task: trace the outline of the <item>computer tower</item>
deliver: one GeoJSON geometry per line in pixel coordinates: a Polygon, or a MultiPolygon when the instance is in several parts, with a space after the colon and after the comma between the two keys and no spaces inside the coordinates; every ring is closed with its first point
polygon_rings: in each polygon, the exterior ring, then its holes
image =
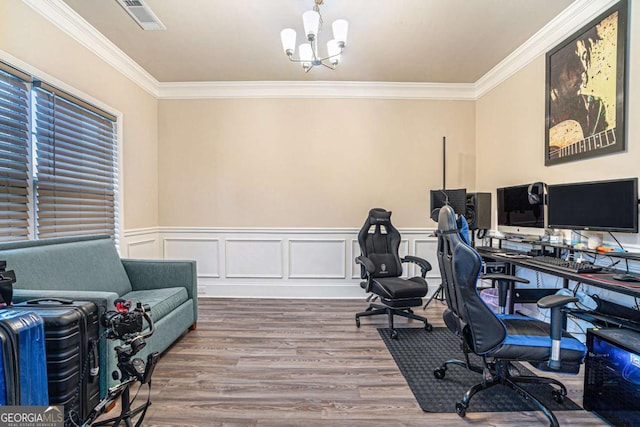
{"type": "Polygon", "coordinates": [[[583,404],[585,409],[594,412],[612,424],[618,426],[640,426],[640,407],[638,403],[640,399],[640,333],[629,329],[615,328],[608,329],[589,329],[587,333],[587,344],[588,352],[585,363],[584,390],[583,404]]]}
{"type": "Polygon", "coordinates": [[[491,193],[486,193],[474,192],[466,194],[466,210],[465,217],[471,230],[486,229],[491,229],[491,193]]]}

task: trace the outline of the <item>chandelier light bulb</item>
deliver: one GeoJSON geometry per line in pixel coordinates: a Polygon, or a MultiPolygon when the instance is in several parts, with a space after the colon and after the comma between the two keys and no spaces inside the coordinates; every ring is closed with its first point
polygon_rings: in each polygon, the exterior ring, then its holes
{"type": "Polygon", "coordinates": [[[303,68],[307,69],[311,67],[313,59],[313,53],[311,45],[307,43],[306,43],[299,45],[299,53],[303,68]]]}
{"type": "Polygon", "coordinates": [[[327,44],[327,50],[330,62],[335,66],[339,63],[341,55],[341,49],[338,45],[338,42],[335,40],[330,40],[327,44]]]}
{"type": "Polygon", "coordinates": [[[292,56],[295,52],[296,36],[296,31],[290,28],[282,30],[281,35],[282,46],[284,51],[288,56],[292,56]]]}
{"type": "Polygon", "coordinates": [[[320,16],[318,12],[313,10],[303,13],[303,24],[307,40],[311,41],[315,40],[316,36],[318,35],[320,16]]]}
{"type": "Polygon", "coordinates": [[[338,44],[338,46],[342,48],[346,45],[348,29],[348,21],[343,19],[339,19],[333,22],[332,27],[334,38],[338,44]]]}

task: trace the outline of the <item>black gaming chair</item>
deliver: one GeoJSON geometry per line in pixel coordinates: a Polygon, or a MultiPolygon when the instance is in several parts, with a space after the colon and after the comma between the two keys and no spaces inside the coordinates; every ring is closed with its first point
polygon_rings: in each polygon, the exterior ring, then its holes
{"type": "MultiPolygon", "coordinates": [[[[577,374],[586,352],[586,346],[562,330],[563,308],[567,303],[577,301],[576,297],[555,295],[546,296],[538,301],[538,307],[551,309],[551,325],[528,317],[510,314],[504,315],[494,313],[482,300],[476,287],[480,274],[482,259],[474,249],[463,241],[459,234],[453,210],[447,205],[440,210],[438,222],[438,258],[447,305],[443,318],[448,328],[460,338],[466,361],[452,360],[446,361],[441,367],[434,370],[436,379],[443,379],[449,365],[458,365],[482,374],[482,382],[470,388],[456,404],[456,413],[464,418],[471,399],[477,392],[499,384],[507,386],[529,399],[548,417],[552,426],[558,426],[557,419],[547,407],[518,383],[547,383],[555,385],[551,396],[560,404],[566,395],[566,387],[555,379],[532,376],[519,376],[517,369],[510,363],[514,361],[526,361],[541,370],[577,374]],[[474,353],[482,357],[482,366],[470,365],[469,353],[474,353]]],[[[502,275],[487,275],[482,277],[503,282],[511,280],[519,281],[517,277],[502,275]]]]}
{"type": "Polygon", "coordinates": [[[391,337],[397,339],[398,334],[394,327],[394,315],[422,321],[427,331],[434,329],[425,318],[414,314],[411,307],[421,306],[423,297],[427,294],[427,283],[425,279],[426,274],[432,267],[426,260],[413,256],[399,257],[398,251],[401,239],[400,234],[390,221],[391,212],[379,208],[375,208],[370,210],[367,218],[358,236],[361,253],[355,260],[361,267],[361,279],[367,279],[360,284],[368,293],[372,293],[367,300],[379,298],[382,304],[371,303],[366,311],[355,314],[356,326],[360,328],[360,317],[384,314],[388,316],[389,326],[392,330],[391,337]],[[407,279],[402,279],[402,262],[411,262],[417,264],[421,270],[421,277],[414,277],[407,279]]]}

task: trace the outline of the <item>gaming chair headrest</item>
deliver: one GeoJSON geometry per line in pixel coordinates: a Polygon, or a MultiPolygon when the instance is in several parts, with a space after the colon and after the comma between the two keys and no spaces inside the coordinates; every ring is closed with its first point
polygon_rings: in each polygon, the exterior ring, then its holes
{"type": "Polygon", "coordinates": [[[374,208],[369,211],[369,223],[372,225],[390,225],[390,217],[392,212],[381,208],[374,208]]]}
{"type": "Polygon", "coordinates": [[[446,205],[440,208],[438,219],[438,231],[443,232],[457,231],[458,229],[454,211],[452,207],[448,205],[446,205]]]}

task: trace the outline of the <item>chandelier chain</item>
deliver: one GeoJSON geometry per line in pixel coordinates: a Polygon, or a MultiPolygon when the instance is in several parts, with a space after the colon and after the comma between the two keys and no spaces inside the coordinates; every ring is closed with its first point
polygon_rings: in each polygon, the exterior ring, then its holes
{"type": "Polygon", "coordinates": [[[321,31],[323,24],[323,19],[320,10],[319,6],[323,4],[323,0],[315,0],[315,4],[313,8],[314,11],[318,13],[319,19],[319,28],[321,31]]]}

